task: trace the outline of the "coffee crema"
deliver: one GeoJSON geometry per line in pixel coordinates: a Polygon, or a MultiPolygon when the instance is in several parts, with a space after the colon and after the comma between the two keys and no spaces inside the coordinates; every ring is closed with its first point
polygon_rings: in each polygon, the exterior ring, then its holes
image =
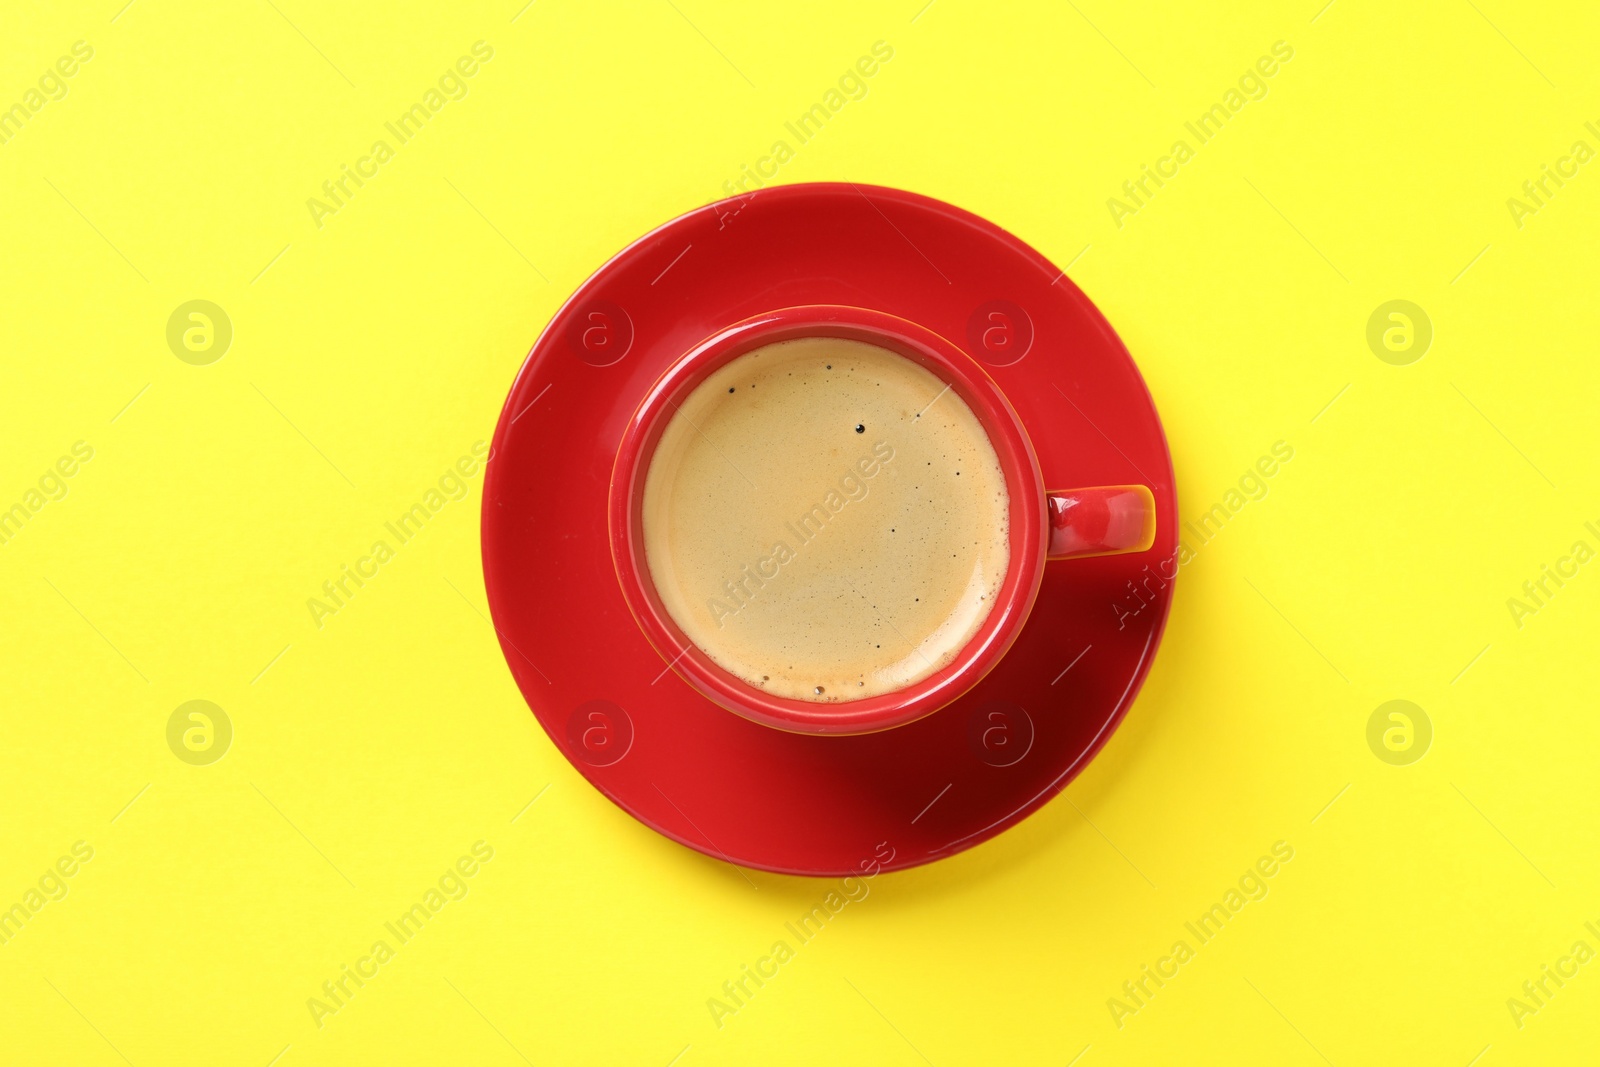
{"type": "Polygon", "coordinates": [[[920,364],[876,345],[840,338],[812,337],[769,344],[735,358],[700,382],[668,419],[646,474],[641,517],[647,566],[663,605],[685,635],[719,667],[769,694],[821,703],[853,701],[890,693],[922,680],[950,663],[987,618],[1009,566],[1009,496],[998,456],[979,419],[951,387],[920,364]]]}

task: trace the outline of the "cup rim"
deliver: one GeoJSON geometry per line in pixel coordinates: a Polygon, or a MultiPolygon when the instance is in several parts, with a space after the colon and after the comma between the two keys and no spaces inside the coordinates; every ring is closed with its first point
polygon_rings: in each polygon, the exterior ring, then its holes
{"type": "Polygon", "coordinates": [[[818,734],[860,734],[890,729],[920,719],[960,697],[992,670],[1013,644],[1032,608],[1042,582],[1047,542],[1046,494],[1036,454],[1017,413],[983,366],[956,345],[927,327],[882,311],[843,305],[812,304],[787,307],[752,316],[716,331],[675,360],[647,392],[623,430],[609,484],[608,531],[614,568],[631,615],[667,667],[717,705],[754,722],[791,732],[818,734]],[[835,337],[872,343],[918,363],[947,383],[977,416],[997,453],[1008,490],[1010,560],[989,614],[948,665],[907,687],[859,700],[824,703],[777,696],[744,681],[718,665],[682,632],[657,593],[646,561],[642,525],[644,486],[653,453],[675,406],[716,369],[760,346],[805,337],[835,337]]]}

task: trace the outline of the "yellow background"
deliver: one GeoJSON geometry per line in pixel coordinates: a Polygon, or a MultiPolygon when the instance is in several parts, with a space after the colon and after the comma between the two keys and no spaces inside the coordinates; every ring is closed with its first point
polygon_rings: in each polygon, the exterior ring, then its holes
{"type": "Polygon", "coordinates": [[[0,152],[1,507],[10,507],[78,440],[95,454],[0,552],[4,695],[0,772],[0,907],[16,902],[80,839],[95,854],[0,952],[0,1061],[19,1064],[668,1063],[1553,1063],[1589,1060],[1600,1032],[1600,963],[1590,963],[1519,1029],[1505,1003],[1600,921],[1594,707],[1600,566],[1587,566],[1519,630],[1505,603],[1599,521],[1594,291],[1600,163],[1590,163],[1519,229],[1505,203],[1600,121],[1593,9],[1480,0],[1193,5],[833,3],[767,10],[707,0],[366,5],[112,0],[94,5],[11,4],[0,21],[0,107],[16,102],[79,39],[95,54],[0,152]],[[1126,725],[1065,795],[1001,838],[928,868],[882,876],[719,1029],[705,1004],[831,887],[820,881],[741,872],[660,838],[602,799],[564,760],[525,709],[486,621],[478,545],[480,476],[319,630],[305,603],[492,428],[515,371],[558,303],[619,247],[651,227],[715,197],[880,38],[895,58],[779,175],[780,182],[843,179],[911,188],[986,215],[1064,266],[1119,330],[1147,378],[1172,442],[1183,516],[1195,520],[1279,439],[1296,455],[1182,572],[1165,644],[1126,725]],[[480,838],[496,851],[454,901],[319,1030],[305,1004],[480,838]],[[1279,839],[1296,851],[1254,901],[1120,1029],[1106,1005],[1279,839]],[[1295,57],[1140,212],[1116,225],[1105,204],[1280,39],[1295,57]],[[495,57],[320,230],[305,204],[480,39],[495,57]],[[1411,766],[1387,766],[1366,745],[1367,718],[1388,699],[1413,700],[1433,723],[1432,750],[1411,766]],[[1367,317],[1392,298],[1424,307],[1435,339],[1420,362],[1392,367],[1366,346],[1367,317]],[[222,706],[236,733],[219,763],[187,766],[166,745],[168,716],[193,698],[222,706]],[[167,348],[167,317],[192,298],[224,307],[235,336],[222,360],[192,367],[167,348]]]}

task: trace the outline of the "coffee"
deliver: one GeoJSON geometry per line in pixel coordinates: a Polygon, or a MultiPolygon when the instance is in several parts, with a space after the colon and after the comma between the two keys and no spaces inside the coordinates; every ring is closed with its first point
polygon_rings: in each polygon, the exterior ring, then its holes
{"type": "Polygon", "coordinates": [[[647,469],[641,518],[648,571],[665,608],[684,634],[723,670],[773,695],[824,703],[858,700],[903,689],[949,664],[988,616],[1009,564],[1009,497],[1000,461],[980,421],[952,388],[920,364],[873,344],[815,336],[770,344],[737,357],[702,380],[670,416],[647,469]]]}

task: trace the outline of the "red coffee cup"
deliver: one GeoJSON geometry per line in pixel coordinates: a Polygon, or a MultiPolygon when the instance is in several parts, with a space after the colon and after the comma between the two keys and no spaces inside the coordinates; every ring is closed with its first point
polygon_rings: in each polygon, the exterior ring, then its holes
{"type": "Polygon", "coordinates": [[[609,498],[609,534],[617,577],[631,613],[666,665],[709,700],[752,721],[787,731],[818,734],[860,734],[901,726],[936,711],[970,689],[1005,656],[1028,617],[1041,585],[1046,561],[1149,550],[1155,539],[1155,500],[1149,487],[1134,485],[1046,491],[1035,452],[1011,404],[979,363],[945,338],[917,324],[882,312],[838,305],[811,305],[781,309],[743,320],[708,337],[678,360],[651,388],[624,430],[613,470],[609,498]],[[920,364],[958,394],[982,424],[999,460],[1009,495],[1009,565],[988,616],[951,661],[931,675],[897,690],[853,701],[818,703],[769,694],[724,670],[687,638],[666,609],[656,589],[645,556],[642,515],[645,481],[656,445],[676,408],[710,373],[758,347],[804,337],[834,337],[874,344],[920,364]]]}

